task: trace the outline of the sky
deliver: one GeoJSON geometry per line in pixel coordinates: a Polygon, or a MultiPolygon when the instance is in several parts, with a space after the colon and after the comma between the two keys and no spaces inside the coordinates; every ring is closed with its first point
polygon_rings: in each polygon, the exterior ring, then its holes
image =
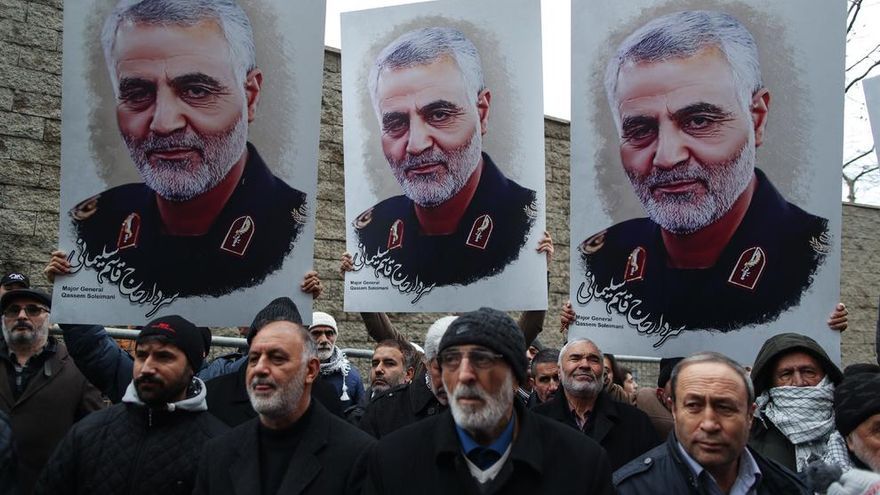
{"type": "MultiPolygon", "coordinates": [[[[570,121],[570,42],[571,28],[570,24],[571,8],[570,0],[542,0],[543,79],[544,83],[544,114],[570,121]]],[[[872,147],[873,140],[861,86],[857,85],[847,93],[845,107],[844,140],[843,157],[852,157],[872,147]]],[[[862,12],[859,17],[859,23],[853,31],[855,35],[848,40],[847,67],[872,47],[880,43],[880,0],[863,0],[862,12]]],[[[340,49],[340,12],[421,2],[410,0],[327,0],[327,10],[325,34],[325,45],[340,49]]],[[[857,189],[857,202],[880,206],[880,183],[873,187],[857,189]]],[[[877,163],[877,154],[869,154],[858,163],[877,163]]],[[[875,70],[872,75],[880,75],[880,70],[875,70]]]]}

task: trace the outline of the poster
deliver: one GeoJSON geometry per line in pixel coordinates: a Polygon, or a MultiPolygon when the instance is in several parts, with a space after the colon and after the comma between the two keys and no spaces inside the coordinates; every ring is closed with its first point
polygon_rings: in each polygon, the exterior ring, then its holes
{"type": "Polygon", "coordinates": [[[832,356],[839,356],[839,335],[824,325],[839,296],[840,218],[839,166],[841,162],[843,106],[844,4],[839,2],[678,0],[662,2],[644,0],[622,3],[574,2],[572,18],[571,298],[577,317],[570,334],[594,339],[605,352],[670,358],[704,350],[720,351],[748,365],[768,336],[793,330],[814,337],[832,356]]]}
{"type": "Polygon", "coordinates": [[[880,162],[880,150],[877,146],[877,143],[880,143],[880,76],[862,80],[862,85],[865,96],[866,106],[867,107],[873,135],[875,156],[877,157],[878,162],[880,162]]]}
{"type": "Polygon", "coordinates": [[[432,2],[347,13],[342,14],[342,68],[347,246],[355,267],[345,275],[345,311],[467,311],[484,305],[506,310],[546,309],[547,302],[546,258],[536,250],[544,229],[544,152],[541,65],[540,3],[535,0],[497,0],[474,2],[456,0],[432,2]]]}
{"type": "Polygon", "coordinates": [[[57,278],[53,292],[53,319],[58,322],[138,325],[162,314],[180,314],[200,325],[225,326],[250,324],[254,311],[280,295],[291,295],[303,315],[310,315],[311,298],[298,289],[304,273],[312,267],[318,142],[323,58],[324,1],[242,0],[228,8],[198,8],[188,2],[146,2],[115,11],[115,0],[86,0],[67,7],[64,17],[62,151],[59,248],[69,253],[73,274],[57,278]]]}

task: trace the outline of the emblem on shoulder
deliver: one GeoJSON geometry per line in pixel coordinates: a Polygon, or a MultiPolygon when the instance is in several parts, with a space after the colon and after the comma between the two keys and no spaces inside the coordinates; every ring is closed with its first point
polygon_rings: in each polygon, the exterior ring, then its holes
{"type": "Polygon", "coordinates": [[[483,214],[475,219],[465,244],[468,246],[480,249],[485,250],[494,227],[494,223],[491,217],[487,214],[483,214]]]}
{"type": "Polygon", "coordinates": [[[239,256],[243,256],[247,250],[255,232],[255,225],[252,217],[246,215],[237,218],[232,222],[220,247],[223,250],[239,256]]]}
{"type": "Polygon", "coordinates": [[[302,225],[305,224],[308,218],[308,206],[304,203],[297,208],[298,209],[291,210],[291,216],[295,223],[302,225]]]}
{"type": "Polygon", "coordinates": [[[637,281],[643,279],[646,266],[647,256],[647,252],[645,248],[641,246],[638,246],[628,255],[625,269],[624,278],[625,282],[637,281]]]}
{"type": "Polygon", "coordinates": [[[582,242],[579,248],[582,254],[589,255],[593,254],[600,250],[604,246],[607,230],[606,229],[591,236],[582,242]]]}
{"type": "Polygon", "coordinates": [[[131,212],[122,223],[118,236],[117,243],[117,248],[121,250],[138,246],[137,245],[141,224],[141,218],[139,214],[135,212],[131,212]]]}
{"type": "Polygon", "coordinates": [[[766,255],[761,247],[755,246],[742,252],[728,279],[728,283],[740,287],[750,290],[754,290],[759,280],[766,265],[766,255]]]}
{"type": "Polygon", "coordinates": [[[76,221],[82,221],[86,220],[92,216],[97,212],[97,207],[98,201],[101,195],[97,194],[80,202],[69,211],[69,215],[76,221]]]}
{"type": "Polygon", "coordinates": [[[827,231],[823,231],[818,237],[814,236],[809,241],[810,245],[817,254],[822,255],[826,255],[830,253],[831,249],[831,236],[827,231]]]}
{"type": "Polygon", "coordinates": [[[369,208],[369,209],[361,213],[355,220],[353,226],[359,230],[364,228],[372,222],[373,216],[373,208],[369,208]]]}
{"type": "Polygon", "coordinates": [[[392,224],[389,230],[389,235],[388,239],[387,248],[390,250],[402,247],[403,242],[404,228],[404,222],[400,219],[396,219],[392,224]]]}

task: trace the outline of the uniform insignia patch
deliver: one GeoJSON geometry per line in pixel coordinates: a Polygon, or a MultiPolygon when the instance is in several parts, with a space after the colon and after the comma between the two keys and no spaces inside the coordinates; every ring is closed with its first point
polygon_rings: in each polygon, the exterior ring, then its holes
{"type": "Polygon", "coordinates": [[[87,219],[97,212],[97,205],[100,194],[91,197],[82,201],[72,208],[69,213],[72,218],[77,221],[82,221],[87,219]]]}
{"type": "Polygon", "coordinates": [[[745,250],[740,256],[728,279],[728,283],[750,290],[754,290],[766,264],[766,255],[762,248],[757,246],[745,250]]]}
{"type": "Polygon", "coordinates": [[[809,242],[814,251],[818,254],[822,255],[826,255],[830,253],[831,249],[831,237],[827,231],[821,234],[817,237],[812,237],[809,242]]]}
{"type": "Polygon", "coordinates": [[[298,224],[302,225],[306,223],[308,216],[308,208],[306,204],[302,204],[299,208],[291,211],[291,216],[294,221],[298,224]]]}
{"type": "Polygon", "coordinates": [[[141,218],[138,213],[132,212],[125,219],[122,223],[118,236],[117,243],[117,248],[121,250],[137,246],[141,224],[141,218]]]}
{"type": "Polygon", "coordinates": [[[466,242],[466,245],[476,248],[485,250],[494,227],[494,223],[491,217],[487,214],[483,214],[475,219],[466,242]]]}
{"type": "Polygon", "coordinates": [[[389,230],[389,235],[388,239],[387,248],[390,250],[402,247],[404,231],[404,222],[400,219],[396,219],[392,224],[389,230]]]}
{"type": "Polygon", "coordinates": [[[644,247],[638,246],[628,255],[624,276],[624,281],[627,282],[642,280],[643,278],[647,259],[647,253],[644,247]]]}
{"type": "Polygon", "coordinates": [[[362,229],[371,223],[372,220],[373,208],[370,208],[362,213],[355,219],[354,226],[357,229],[362,229]]]}
{"type": "Polygon", "coordinates": [[[243,256],[248,248],[255,232],[255,224],[251,217],[246,215],[239,217],[233,221],[220,247],[223,250],[235,254],[239,256],[243,256]]]}
{"type": "Polygon", "coordinates": [[[529,204],[524,206],[524,213],[529,219],[534,220],[538,217],[538,212],[537,201],[533,199],[529,204]]]}
{"type": "Polygon", "coordinates": [[[604,246],[607,230],[604,230],[591,236],[581,243],[580,247],[580,251],[584,254],[588,255],[593,254],[598,251],[604,246]]]}

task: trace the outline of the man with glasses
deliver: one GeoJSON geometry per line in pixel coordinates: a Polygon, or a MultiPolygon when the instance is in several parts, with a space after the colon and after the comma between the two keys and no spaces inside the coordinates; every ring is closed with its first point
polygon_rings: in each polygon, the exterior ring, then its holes
{"type": "Polygon", "coordinates": [[[751,374],[755,389],[757,409],[750,436],[749,444],[754,450],[794,471],[801,472],[814,459],[821,459],[826,463],[839,465],[845,469],[851,465],[845,441],[836,429],[833,406],[835,386],[839,384],[843,376],[840,370],[817,342],[806,336],[794,333],[783,333],[770,338],[764,343],[755,360],[751,374]]]}
{"type": "Polygon", "coordinates": [[[561,349],[559,359],[560,387],[549,401],[536,407],[534,412],[567,425],[581,432],[602,446],[607,453],[612,469],[617,469],[638,456],[658,445],[660,441],[647,415],[633,406],[615,400],[604,388],[604,363],[603,354],[593,341],[581,338],[570,341],[561,349]]]}
{"type": "Polygon", "coordinates": [[[571,434],[564,426],[529,412],[515,397],[515,389],[527,379],[526,347],[522,332],[507,314],[493,309],[482,308],[462,315],[452,322],[440,342],[438,360],[443,384],[448,396],[449,410],[398,430],[382,438],[373,451],[365,493],[386,494],[411,493],[414,487],[427,494],[482,493],[528,494],[543,493],[584,493],[613,494],[610,478],[611,469],[605,454],[596,443],[584,436],[571,434]]]}
{"type": "Polygon", "coordinates": [[[72,425],[83,416],[104,406],[100,394],[82,375],[70,357],[64,344],[49,336],[50,296],[42,291],[30,289],[18,289],[4,293],[0,300],[3,339],[0,343],[0,410],[9,415],[17,448],[19,488],[23,494],[30,494],[38,475],[58,443],[72,425]]]}

